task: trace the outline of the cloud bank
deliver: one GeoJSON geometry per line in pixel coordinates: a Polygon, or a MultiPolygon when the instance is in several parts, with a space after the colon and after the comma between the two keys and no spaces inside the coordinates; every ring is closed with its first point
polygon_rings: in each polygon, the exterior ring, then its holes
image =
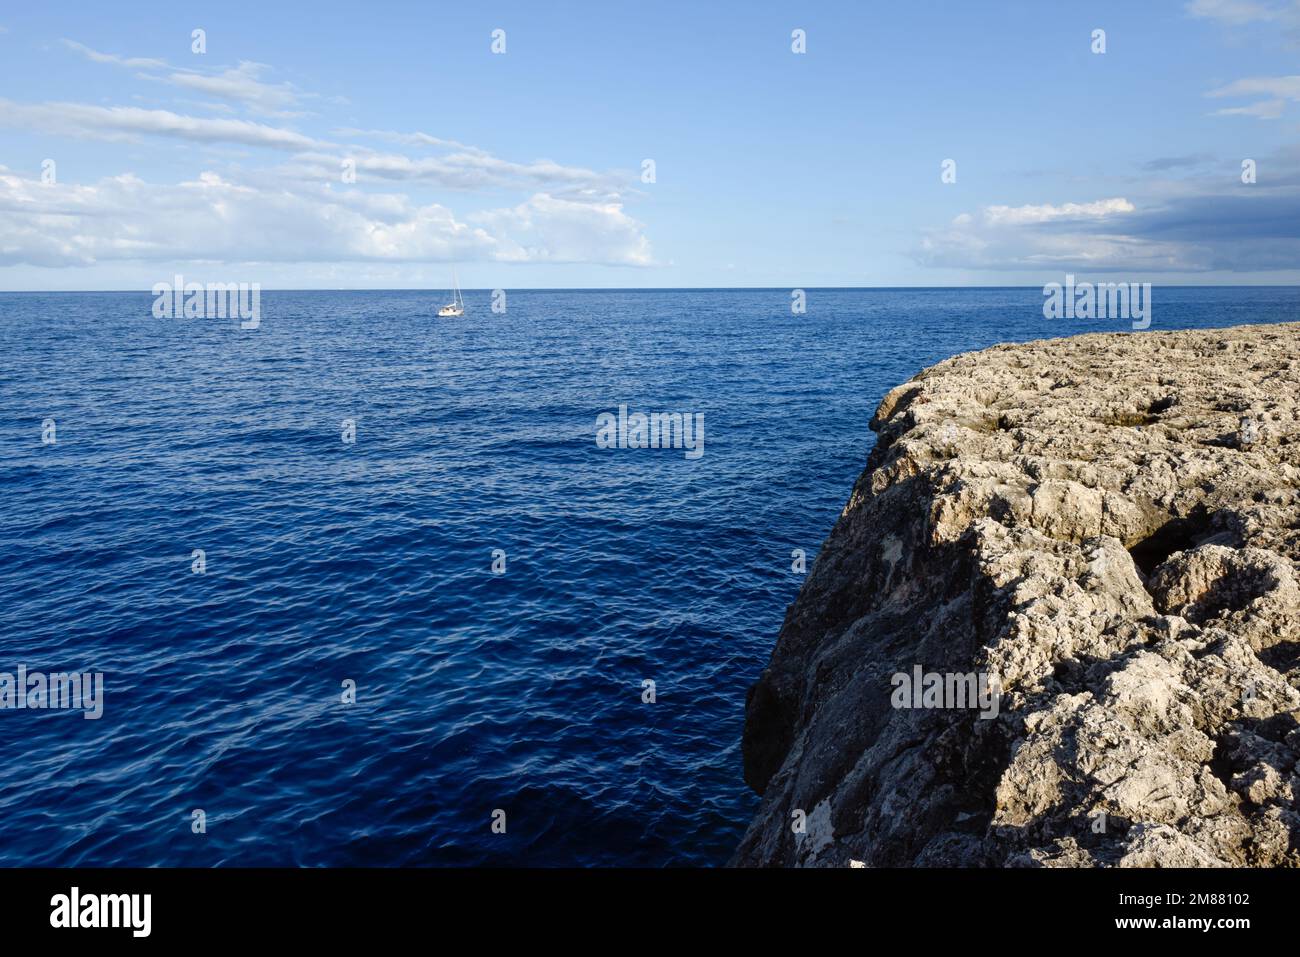
{"type": "Polygon", "coordinates": [[[132,143],[156,140],[251,149],[263,162],[250,168],[236,163],[228,170],[200,169],[182,182],[150,182],[132,173],[81,183],[43,182],[0,166],[0,266],[76,267],[123,260],[144,262],[387,263],[422,262],[581,263],[644,267],[655,263],[644,225],[626,211],[632,173],[600,171],[547,159],[512,161],[454,139],[417,131],[338,128],[322,138],[277,121],[313,115],[302,109],[309,103],[328,105],[328,99],[270,78],[271,67],[249,61],[205,70],[175,67],[160,59],[103,52],[68,38],[63,46],[94,64],[132,71],[134,79],[208,99],[208,108],[245,116],[201,116],[170,109],[60,101],[24,103],[0,97],[0,128],[21,129],[53,137],[132,143]],[[477,209],[457,215],[443,203],[414,200],[395,186],[456,191],[470,204],[482,193],[477,209]]]}
{"type": "Polygon", "coordinates": [[[416,204],[404,195],[363,193],[314,183],[296,187],[233,182],[209,171],[194,180],[173,185],[149,183],[130,175],[107,178],[90,185],[49,185],[0,168],[0,265],[87,266],[106,261],[361,262],[489,261],[494,262],[585,262],[631,266],[647,266],[653,261],[640,224],[626,214],[620,204],[576,202],[540,193],[515,206],[479,212],[467,223],[439,204],[416,204]]]}

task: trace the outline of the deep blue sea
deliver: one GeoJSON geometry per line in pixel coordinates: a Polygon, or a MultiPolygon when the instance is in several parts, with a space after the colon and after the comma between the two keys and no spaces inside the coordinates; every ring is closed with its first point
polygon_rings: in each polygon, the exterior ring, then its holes
{"type": "MultiPolygon", "coordinates": [[[[259,330],[221,319],[155,320],[149,293],[0,294],[0,670],[103,672],[103,718],[56,710],[0,710],[0,865],[719,865],[729,856],[757,803],[742,781],[740,747],[745,691],[761,669],[803,577],[791,571],[793,548],[815,558],[873,444],[867,424],[883,392],[940,358],[1004,341],[1129,328],[1123,320],[1046,321],[1041,290],[809,290],[806,315],[791,315],[789,290],[510,291],[505,314],[491,312],[488,291],[467,291],[465,318],[434,319],[439,296],[417,292],[264,292],[259,330]],[[624,405],[631,411],[705,413],[705,451],[597,448],[596,417],[624,405]],[[493,550],[505,552],[505,574],[493,574],[493,550]],[[505,811],[505,834],[492,832],[494,810],[505,811]],[[355,421],[355,443],[343,442],[343,420],[355,421]],[[42,442],[44,420],[55,420],[54,443],[42,442]],[[645,679],[655,681],[655,702],[642,702],[645,679]],[[343,703],[344,682],[355,682],[356,703],[343,703]],[[194,833],[194,810],[203,810],[207,832],[194,833]]],[[[1152,330],[1300,319],[1300,288],[1156,288],[1152,330]]]]}

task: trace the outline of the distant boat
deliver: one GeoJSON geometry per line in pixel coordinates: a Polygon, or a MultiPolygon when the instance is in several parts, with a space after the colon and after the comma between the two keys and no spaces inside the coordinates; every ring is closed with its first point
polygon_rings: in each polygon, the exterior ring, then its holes
{"type": "Polygon", "coordinates": [[[454,269],[453,269],[453,298],[452,302],[442,307],[438,312],[438,317],[461,317],[464,313],[464,304],[454,269]]]}

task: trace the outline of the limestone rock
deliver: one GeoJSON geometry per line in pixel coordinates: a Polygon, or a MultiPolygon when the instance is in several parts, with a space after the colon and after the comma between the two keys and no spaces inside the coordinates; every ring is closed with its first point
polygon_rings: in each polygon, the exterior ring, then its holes
{"type": "Polygon", "coordinates": [[[746,779],[764,798],[732,861],[739,865],[832,866],[1300,866],[1300,376],[1300,324],[1134,335],[1095,335],[1003,346],[951,358],[887,393],[872,422],[878,443],[783,626],[770,662],[748,696],[743,749],[746,779]],[[983,675],[1001,694],[995,716],[943,697],[938,708],[894,692],[904,674],[983,675]],[[797,810],[807,820],[802,832],[791,825],[797,810]]]}

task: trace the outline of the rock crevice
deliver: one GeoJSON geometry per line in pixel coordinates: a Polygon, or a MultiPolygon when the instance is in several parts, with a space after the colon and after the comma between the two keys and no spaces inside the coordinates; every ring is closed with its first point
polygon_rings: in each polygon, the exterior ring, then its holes
{"type": "Polygon", "coordinates": [[[878,443],[783,625],[770,662],[748,695],[743,748],[746,781],[764,798],[732,861],[741,866],[1271,866],[1300,864],[1300,412],[1300,323],[1167,333],[1087,336],[1003,346],[947,359],[886,395],[871,423],[878,443]],[[996,717],[943,699],[937,707],[899,706],[893,688],[919,665],[927,675],[980,674],[1000,690],[996,717]]]}

